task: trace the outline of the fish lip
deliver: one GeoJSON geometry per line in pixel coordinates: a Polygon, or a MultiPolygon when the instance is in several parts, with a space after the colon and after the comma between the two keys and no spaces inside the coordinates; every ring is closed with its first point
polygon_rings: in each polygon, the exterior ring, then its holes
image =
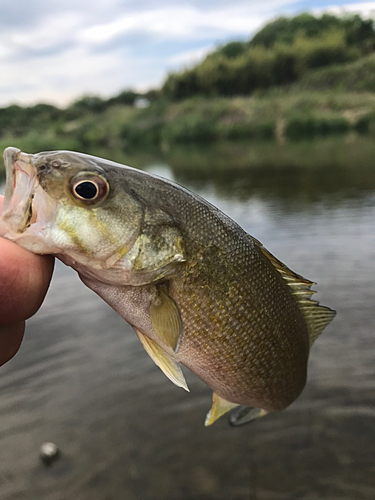
{"type": "Polygon", "coordinates": [[[15,171],[13,165],[13,158],[21,151],[17,148],[11,147],[7,147],[4,151],[3,158],[4,156],[4,162],[6,175],[6,179],[5,194],[3,203],[2,208],[2,213],[6,212],[11,202],[15,186],[15,171]]]}
{"type": "Polygon", "coordinates": [[[24,232],[30,224],[32,217],[32,204],[34,193],[38,183],[37,172],[32,163],[32,155],[22,152],[17,148],[9,147],[4,150],[4,160],[6,175],[6,179],[5,194],[1,214],[3,222],[7,224],[9,229],[13,232],[18,233],[24,232]]]}

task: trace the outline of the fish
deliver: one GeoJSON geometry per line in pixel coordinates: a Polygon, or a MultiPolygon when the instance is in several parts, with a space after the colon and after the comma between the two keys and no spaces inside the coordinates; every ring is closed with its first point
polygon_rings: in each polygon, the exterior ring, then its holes
{"type": "Polygon", "coordinates": [[[306,383],[310,347],[335,315],[335,311],[312,299],[312,282],[291,270],[224,213],[201,197],[176,183],[140,170],[86,154],[68,151],[51,151],[29,154],[9,146],[3,153],[7,177],[0,223],[0,235],[37,254],[52,254],[78,272],[80,279],[114,309],[133,329],[151,359],[175,385],[189,391],[181,365],[190,370],[212,389],[212,404],[204,423],[209,426],[228,411],[230,425],[239,425],[287,407],[300,395],[306,383]]]}

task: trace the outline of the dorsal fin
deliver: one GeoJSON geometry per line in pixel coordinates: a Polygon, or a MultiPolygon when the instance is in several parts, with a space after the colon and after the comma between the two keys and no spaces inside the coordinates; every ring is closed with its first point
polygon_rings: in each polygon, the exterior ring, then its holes
{"type": "Polygon", "coordinates": [[[311,297],[316,292],[311,289],[311,285],[317,284],[304,278],[291,270],[268,251],[258,240],[254,239],[255,244],[259,247],[264,256],[268,259],[286,282],[296,299],[305,318],[309,333],[310,347],[323,330],[335,316],[336,312],[327,307],[320,305],[318,301],[312,300],[311,297]]]}

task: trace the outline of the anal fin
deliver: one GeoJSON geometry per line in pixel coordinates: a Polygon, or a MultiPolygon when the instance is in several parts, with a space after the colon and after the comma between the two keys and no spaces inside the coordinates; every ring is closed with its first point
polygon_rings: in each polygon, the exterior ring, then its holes
{"type": "Polygon", "coordinates": [[[219,396],[218,396],[214,391],[212,397],[213,401],[212,406],[209,412],[207,413],[205,421],[205,426],[209,426],[213,423],[224,414],[234,408],[238,406],[238,404],[230,402],[219,396]]]}
{"type": "Polygon", "coordinates": [[[152,340],[136,329],[134,328],[137,335],[143,346],[148,354],[154,362],[163,372],[176,386],[181,387],[187,391],[190,392],[181,368],[180,364],[173,359],[166,353],[152,340]]]}

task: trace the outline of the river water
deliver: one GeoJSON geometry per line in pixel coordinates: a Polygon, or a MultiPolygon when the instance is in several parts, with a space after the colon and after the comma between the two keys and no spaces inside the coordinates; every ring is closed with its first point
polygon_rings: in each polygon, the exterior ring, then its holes
{"type": "Polygon", "coordinates": [[[317,499],[358,500],[375,498],[375,355],[374,342],[375,320],[375,184],[356,171],[354,177],[362,179],[360,187],[338,170],[299,172],[289,169],[262,171],[229,169],[220,177],[214,167],[203,175],[198,171],[184,171],[171,163],[150,160],[146,166],[150,171],[174,179],[199,193],[230,216],[292,269],[318,283],[316,299],[338,311],[337,317],[316,342],[311,352],[308,384],[299,399],[284,412],[273,414],[242,428],[230,428],[225,417],[208,429],[202,425],[211,401],[211,391],[192,374],[186,373],[190,394],[172,385],[147,356],[131,328],[102,301],[81,284],[75,273],[58,262],[48,295],[40,311],[28,323],[24,342],[15,358],[0,369],[0,500],[242,500],[317,499]],[[61,458],[50,467],[45,467],[38,458],[41,443],[52,440],[61,449],[61,458]]]}

